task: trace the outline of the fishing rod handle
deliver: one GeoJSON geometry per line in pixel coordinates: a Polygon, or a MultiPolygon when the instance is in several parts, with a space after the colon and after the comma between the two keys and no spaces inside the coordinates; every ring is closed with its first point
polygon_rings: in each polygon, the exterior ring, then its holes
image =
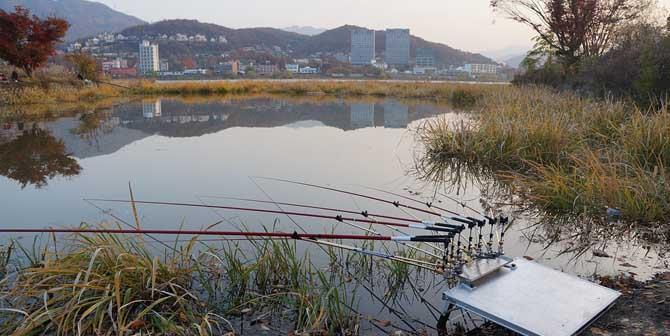
{"type": "Polygon", "coordinates": [[[409,224],[409,227],[412,228],[418,229],[435,231],[442,232],[448,232],[455,233],[460,232],[461,226],[452,225],[446,226],[438,225],[441,223],[428,222],[430,221],[425,221],[422,223],[433,223],[431,224],[409,224]]]}

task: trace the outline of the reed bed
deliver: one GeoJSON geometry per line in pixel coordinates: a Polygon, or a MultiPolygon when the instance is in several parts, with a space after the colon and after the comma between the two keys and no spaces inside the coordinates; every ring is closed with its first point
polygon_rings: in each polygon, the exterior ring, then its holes
{"type": "Polygon", "coordinates": [[[489,171],[513,191],[517,201],[524,202],[550,214],[586,215],[603,217],[607,207],[620,209],[622,219],[638,223],[661,223],[666,225],[670,219],[670,113],[665,103],[646,109],[621,101],[591,99],[564,92],[559,93],[539,87],[512,87],[481,97],[477,102],[470,121],[455,124],[443,118],[428,121],[418,129],[417,136],[424,149],[418,161],[420,174],[450,178],[441,166],[450,166],[455,161],[489,171]]]}
{"type": "Polygon", "coordinates": [[[153,96],[214,96],[237,95],[256,95],[260,94],[298,96],[369,97],[391,97],[401,99],[429,99],[433,101],[450,102],[458,106],[470,106],[481,97],[505,89],[508,85],[463,84],[455,83],[407,82],[314,80],[278,81],[264,81],[256,80],[242,81],[182,82],[160,83],[142,80],[116,81],[112,83],[122,87],[102,83],[98,85],[82,85],[75,83],[58,83],[47,85],[29,84],[18,86],[7,86],[0,89],[0,106],[71,102],[84,101],[90,102],[112,97],[153,96]]]}
{"type": "Polygon", "coordinates": [[[397,265],[377,266],[368,256],[338,255],[339,251],[325,249],[332,262],[331,267],[314,267],[309,254],[298,255],[295,241],[279,240],[247,241],[223,241],[217,245],[205,245],[195,237],[189,240],[160,245],[139,235],[78,235],[66,238],[51,237],[42,244],[36,241],[31,248],[18,247],[2,250],[3,270],[0,282],[0,335],[126,335],[131,334],[154,335],[233,335],[262,332],[314,335],[328,334],[349,335],[360,334],[364,316],[357,312],[359,283],[352,282],[351,274],[365,274],[360,270],[389,268],[401,282],[407,282],[412,271],[397,265]]]}

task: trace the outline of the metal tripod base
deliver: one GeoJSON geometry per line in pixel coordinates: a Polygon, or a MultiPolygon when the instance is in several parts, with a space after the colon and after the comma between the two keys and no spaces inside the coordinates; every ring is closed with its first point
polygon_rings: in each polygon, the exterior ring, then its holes
{"type": "MultiPolygon", "coordinates": [[[[446,301],[447,307],[453,306],[466,310],[522,335],[539,335],[566,336],[577,334],[585,329],[608,309],[621,294],[618,292],[576,277],[527,260],[518,258],[506,263],[506,259],[485,264],[489,266],[505,264],[492,270],[488,268],[478,268],[484,271],[472,281],[462,280],[460,284],[444,293],[443,297],[446,301]]],[[[477,270],[477,265],[469,265],[477,270]]]]}

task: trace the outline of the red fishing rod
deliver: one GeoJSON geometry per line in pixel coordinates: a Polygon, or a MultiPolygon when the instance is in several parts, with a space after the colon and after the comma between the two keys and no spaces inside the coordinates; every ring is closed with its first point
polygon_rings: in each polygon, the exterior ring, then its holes
{"type": "Polygon", "coordinates": [[[78,228],[40,228],[36,229],[30,228],[0,228],[0,233],[81,233],[104,234],[144,234],[167,235],[188,235],[211,236],[232,236],[255,237],[302,239],[330,239],[353,240],[405,240],[413,238],[411,237],[374,236],[341,234],[323,234],[275,232],[250,232],[228,231],[190,230],[173,230],[151,229],[100,229],[78,228]]]}
{"type": "Polygon", "coordinates": [[[16,228],[0,228],[0,233],[46,233],[55,234],[59,233],[70,234],[125,234],[180,235],[213,236],[239,236],[249,238],[260,238],[274,239],[278,238],[300,240],[365,254],[371,256],[405,263],[434,271],[440,271],[434,263],[368,250],[363,248],[345,245],[323,240],[357,240],[380,241],[404,241],[427,242],[441,242],[446,243],[453,238],[453,234],[434,236],[375,236],[344,234],[330,234],[274,232],[250,232],[228,231],[188,230],[135,229],[100,229],[78,228],[26,228],[22,229],[16,228]]]}
{"type": "Polygon", "coordinates": [[[103,199],[85,199],[89,201],[142,204],[155,205],[188,207],[207,208],[230,210],[252,212],[278,214],[292,216],[298,216],[325,219],[331,219],[340,222],[346,221],[367,223],[374,225],[381,225],[428,230],[442,232],[459,232],[464,229],[464,225],[457,225],[442,223],[436,223],[428,221],[415,224],[408,224],[386,221],[382,221],[370,219],[364,219],[347,217],[340,215],[328,215],[299,212],[294,212],[275,210],[241,207],[187,203],[151,201],[133,200],[103,199]]]}

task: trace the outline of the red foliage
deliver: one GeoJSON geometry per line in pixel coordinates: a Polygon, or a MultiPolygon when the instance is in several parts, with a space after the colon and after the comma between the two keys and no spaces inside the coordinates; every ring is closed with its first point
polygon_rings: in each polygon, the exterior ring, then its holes
{"type": "Polygon", "coordinates": [[[15,66],[23,69],[29,77],[32,75],[33,70],[43,65],[55,52],[55,45],[61,41],[69,27],[69,23],[62,19],[54,17],[49,17],[43,20],[31,14],[29,10],[20,6],[17,6],[14,13],[10,13],[0,10],[0,57],[15,66]]]}

